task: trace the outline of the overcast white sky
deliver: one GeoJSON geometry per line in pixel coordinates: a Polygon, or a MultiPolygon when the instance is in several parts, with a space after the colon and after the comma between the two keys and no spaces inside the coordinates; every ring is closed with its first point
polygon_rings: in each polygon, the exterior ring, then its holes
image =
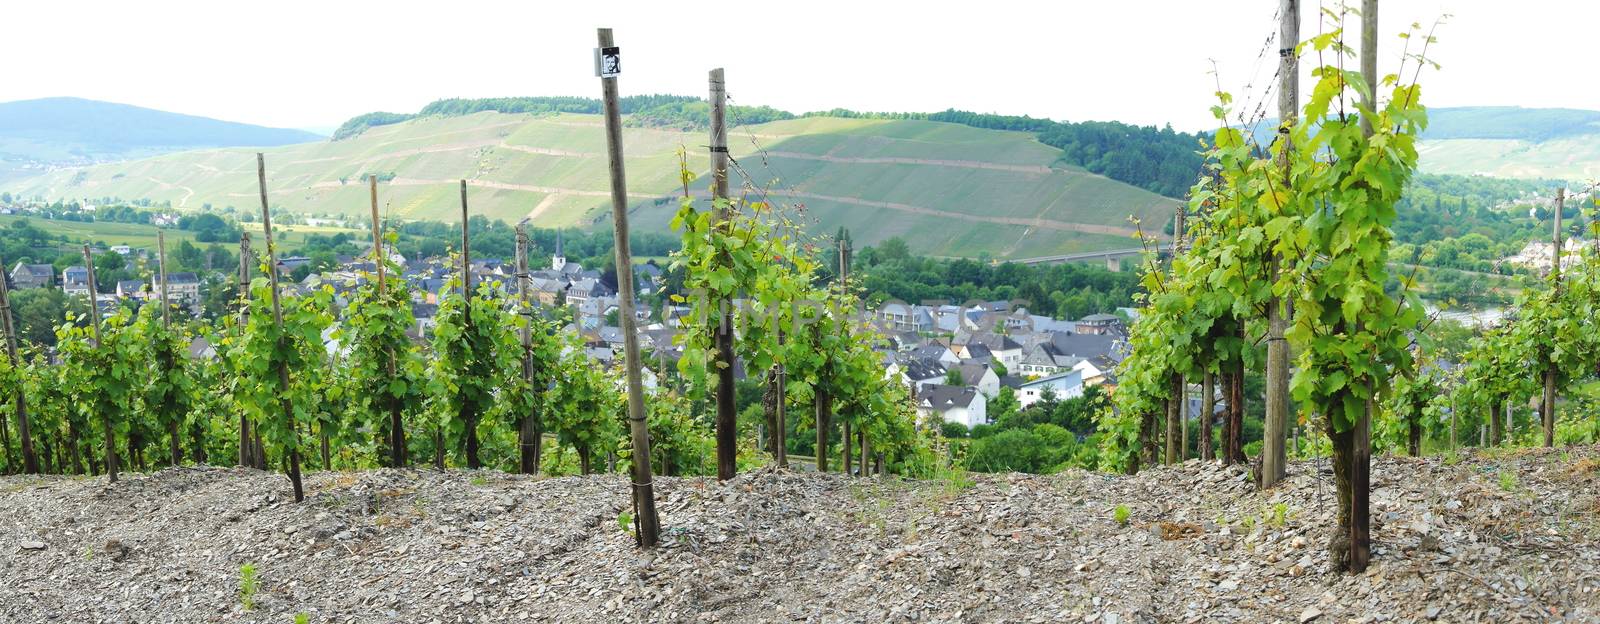
{"type": "MultiPolygon", "coordinates": [[[[690,3],[652,1],[512,2],[277,1],[268,3],[6,0],[0,4],[1,101],[71,95],[272,126],[331,127],[354,115],[375,110],[411,112],[438,98],[528,95],[599,95],[591,59],[597,25],[613,27],[624,53],[621,93],[705,94],[706,69],[724,66],[736,104],[767,104],[797,112],[837,107],[883,111],[932,111],[950,108],[1075,120],[1110,119],[1191,130],[1209,128],[1213,86],[1210,59],[1218,61],[1224,86],[1243,98],[1278,0],[1157,0],[947,3],[862,0],[690,3]]],[[[1447,12],[1455,16],[1441,29],[1435,55],[1445,69],[1424,79],[1424,101],[1431,106],[1482,105],[1600,108],[1600,82],[1580,79],[1600,4],[1586,0],[1383,0],[1381,17],[1386,35],[1447,12]]],[[[1317,31],[1316,1],[1304,7],[1303,37],[1317,31]]],[[[1399,40],[1386,36],[1386,60],[1398,57],[1399,40]]],[[[1257,87],[1270,76],[1275,60],[1269,51],[1257,87]]]]}

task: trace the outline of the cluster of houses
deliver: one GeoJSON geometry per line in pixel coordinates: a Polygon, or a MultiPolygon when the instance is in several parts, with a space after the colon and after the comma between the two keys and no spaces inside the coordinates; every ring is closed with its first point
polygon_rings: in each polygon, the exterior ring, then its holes
{"type": "MultiPolygon", "coordinates": [[[[1541,240],[1529,241],[1518,253],[1504,259],[1509,264],[1525,266],[1539,273],[1548,273],[1554,265],[1555,247],[1551,241],[1541,240]]],[[[1569,268],[1579,263],[1592,252],[1593,241],[1570,238],[1563,242],[1561,264],[1564,269],[1569,268]]]]}
{"type": "MultiPolygon", "coordinates": [[[[53,265],[18,262],[9,269],[10,287],[17,290],[40,288],[59,288],[69,296],[90,296],[89,270],[84,265],[68,266],[58,273],[53,265]]],[[[151,301],[159,298],[159,286],[153,278],[149,280],[123,280],[110,284],[96,284],[102,292],[96,294],[94,300],[101,308],[112,308],[124,301],[151,301]]],[[[199,276],[193,272],[172,272],[167,275],[167,298],[174,305],[197,308],[201,300],[199,276]]],[[[126,256],[138,253],[125,246],[116,246],[111,250],[126,256]]]]}
{"type": "MultiPolygon", "coordinates": [[[[1072,322],[1033,314],[1024,307],[998,300],[964,306],[887,303],[867,313],[887,338],[880,350],[886,378],[896,380],[915,402],[921,420],[959,423],[971,427],[992,422],[987,405],[1008,387],[1022,408],[1052,396],[1063,399],[1081,396],[1088,386],[1115,387],[1115,368],[1127,354],[1127,331],[1121,316],[1097,313],[1072,322]]],[[[588,355],[608,365],[622,356],[625,335],[619,326],[620,300],[600,272],[567,260],[561,253],[559,240],[548,267],[530,270],[527,281],[534,304],[546,308],[568,307],[571,321],[564,330],[578,335],[588,355]]],[[[434,325],[440,297],[459,268],[443,257],[409,261],[393,256],[412,295],[413,337],[423,341],[434,325]]],[[[674,342],[689,308],[668,304],[656,311],[645,305],[635,305],[640,346],[654,359],[644,372],[647,385],[654,385],[658,371],[675,366],[682,351],[674,342]]],[[[376,268],[371,260],[345,257],[334,269],[282,284],[291,295],[329,286],[341,308],[376,268]]],[[[10,269],[13,288],[59,287],[70,295],[88,295],[87,270],[78,265],[57,274],[52,266],[20,263],[10,269]]],[[[485,284],[507,295],[518,295],[515,265],[494,259],[479,259],[470,263],[473,284],[485,284]]],[[[177,304],[199,305],[202,281],[193,273],[168,274],[168,296],[177,304]]],[[[154,299],[155,284],[134,280],[115,284],[114,292],[99,295],[101,302],[154,299]]],[[[635,267],[636,293],[651,295],[664,286],[663,270],[652,262],[635,267]]],[[[310,260],[287,256],[278,262],[279,275],[287,275],[310,260]]],[[[330,353],[344,348],[329,339],[330,353]]],[[[746,372],[736,363],[737,378],[746,372]]]]}
{"type": "Polygon", "coordinates": [[[876,319],[889,337],[892,349],[883,354],[887,374],[897,377],[911,393],[923,421],[938,419],[971,427],[991,422],[988,403],[1009,387],[1022,408],[1051,396],[1062,399],[1082,396],[1087,386],[1115,387],[1115,368],[1128,352],[1126,327],[1119,315],[1095,314],[1073,322],[1028,313],[1027,309],[1001,300],[965,306],[886,303],[875,312],[876,319]]]}
{"type": "MultiPolygon", "coordinates": [[[[1081,396],[1089,386],[1115,387],[1117,366],[1128,353],[1127,329],[1122,316],[1097,313],[1072,322],[1033,314],[1024,307],[1001,301],[961,306],[887,303],[868,313],[887,339],[880,347],[886,378],[897,380],[914,401],[922,421],[938,420],[972,426],[989,423],[988,404],[1008,386],[1022,408],[1051,396],[1062,399],[1081,396]]],[[[620,300],[599,272],[565,259],[558,244],[548,267],[529,271],[530,298],[544,308],[568,307],[572,321],[564,330],[578,335],[589,357],[611,364],[622,356],[625,335],[619,325],[620,300]]],[[[659,370],[674,367],[683,350],[674,341],[690,308],[669,304],[656,311],[643,304],[635,306],[640,347],[654,359],[643,370],[646,385],[654,385],[659,370]]],[[[408,262],[398,258],[413,296],[414,335],[421,339],[433,325],[440,295],[458,268],[439,258],[408,262]]],[[[342,300],[375,268],[371,263],[350,261],[325,274],[313,274],[295,286],[308,290],[330,284],[342,300]]],[[[508,295],[516,294],[516,267],[492,258],[470,263],[474,284],[486,284],[508,295]]],[[[663,272],[656,264],[635,266],[636,293],[650,295],[663,286],[663,272]]],[[[736,362],[736,379],[747,374],[736,362]]]]}

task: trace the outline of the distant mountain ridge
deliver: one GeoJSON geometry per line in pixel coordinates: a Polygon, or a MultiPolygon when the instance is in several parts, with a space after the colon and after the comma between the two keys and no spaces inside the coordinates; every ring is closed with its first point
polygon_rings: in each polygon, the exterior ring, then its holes
{"type": "MultiPolygon", "coordinates": [[[[1512,106],[1432,107],[1428,111],[1429,125],[1422,134],[1419,149],[1421,170],[1428,173],[1527,179],[1560,179],[1578,182],[1600,178],[1600,111],[1563,108],[1528,108],[1512,106]]],[[[1255,127],[1257,141],[1271,141],[1277,119],[1266,119],[1255,127]]]]}
{"type": "Polygon", "coordinates": [[[71,97],[54,97],[0,103],[0,159],[65,164],[143,157],[160,153],[199,148],[249,146],[269,147],[323,140],[323,136],[300,130],[274,128],[169,112],[130,105],[71,97]]]}
{"type": "Polygon", "coordinates": [[[1463,139],[1510,139],[1538,142],[1583,135],[1600,134],[1600,111],[1562,108],[1527,108],[1511,106],[1486,106],[1482,107],[1459,107],[1429,109],[1429,126],[1422,136],[1423,140],[1463,139]]]}

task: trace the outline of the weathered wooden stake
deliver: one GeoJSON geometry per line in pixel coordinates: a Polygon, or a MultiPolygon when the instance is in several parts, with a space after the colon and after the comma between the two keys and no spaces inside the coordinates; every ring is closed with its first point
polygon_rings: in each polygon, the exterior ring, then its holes
{"type": "MultiPolygon", "coordinates": [[[[624,341],[628,394],[628,409],[632,448],[632,483],[638,541],[643,548],[652,548],[659,542],[659,520],[653,496],[653,473],[650,461],[650,444],[640,369],[640,360],[635,311],[635,291],[629,239],[626,186],[617,80],[615,76],[601,77],[607,140],[620,314],[624,341]]],[[[598,30],[598,46],[603,49],[614,47],[613,33],[608,27],[598,30]]]]}
{"type": "MultiPolygon", "coordinates": [[[[734,343],[731,301],[713,301],[719,320],[715,336],[717,377],[715,431],[719,480],[731,479],[736,474],[737,434],[737,417],[734,392],[734,343]]],[[[710,123],[710,156],[714,206],[720,227],[731,227],[732,209],[728,199],[728,167],[729,157],[725,121],[726,94],[723,68],[710,70],[709,79],[710,123]]]]}
{"type": "MultiPolygon", "coordinates": [[[[1370,425],[1374,404],[1371,394],[1373,380],[1367,380],[1369,396],[1353,431],[1353,449],[1350,476],[1352,491],[1349,571],[1355,574],[1364,573],[1370,561],[1370,457],[1371,452],[1370,425]]],[[[1378,0],[1363,0],[1360,62],[1363,77],[1366,82],[1368,96],[1368,110],[1377,110],[1377,58],[1378,0]]],[[[1371,119],[1364,115],[1362,121],[1365,133],[1369,136],[1373,133],[1371,119]]]]}
{"type": "MultiPolygon", "coordinates": [[[[521,329],[523,377],[531,384],[535,373],[532,350],[532,327],[535,315],[532,303],[528,256],[531,245],[526,229],[527,218],[516,224],[516,276],[521,309],[524,316],[524,324],[521,329]]],[[[540,461],[542,437],[539,416],[536,411],[530,411],[519,418],[519,447],[520,471],[525,474],[537,474],[540,469],[540,461]]],[[[529,392],[542,393],[544,389],[530,385],[529,392]]]]}
{"type": "MultiPolygon", "coordinates": [[[[19,385],[17,393],[13,396],[20,445],[23,458],[23,469],[26,474],[38,474],[41,470],[31,435],[31,426],[27,410],[25,394],[19,385]]],[[[18,351],[18,340],[9,300],[9,276],[4,267],[0,267],[0,329],[5,333],[7,355],[13,368],[19,371],[24,366],[18,351]]]]}
{"type": "MultiPolygon", "coordinates": [[[[1555,418],[1558,372],[1555,365],[1551,362],[1543,373],[1543,391],[1541,410],[1545,447],[1554,447],[1555,418]]],[[[1553,295],[1560,297],[1561,284],[1563,238],[1562,225],[1565,195],[1565,186],[1557,188],[1553,225],[1553,250],[1551,276],[1553,295]]]]}
{"type": "MultiPolygon", "coordinates": [[[[786,369],[784,364],[780,363],[777,366],[777,385],[776,426],[773,434],[776,448],[776,461],[778,466],[782,468],[788,468],[786,441],[786,369]]],[[[781,330],[778,337],[779,346],[781,350],[785,343],[785,336],[781,330]]]]}
{"type": "MultiPolygon", "coordinates": [[[[377,190],[377,175],[369,175],[370,210],[373,236],[373,256],[375,265],[377,282],[376,289],[381,300],[387,300],[386,267],[386,256],[383,250],[382,224],[379,209],[377,190]]],[[[390,467],[403,468],[407,463],[407,451],[403,417],[404,404],[391,398],[387,407],[389,414],[389,433],[390,467]]],[[[396,355],[391,349],[385,355],[386,372],[392,380],[398,373],[396,355]]]]}
{"type": "MultiPolygon", "coordinates": [[[[282,336],[283,318],[279,289],[279,282],[265,176],[264,155],[258,152],[258,178],[263,220],[263,226],[267,257],[267,263],[275,325],[282,336]]],[[[293,407],[287,395],[290,385],[290,376],[286,362],[279,360],[278,375],[281,392],[285,393],[280,400],[284,421],[291,435],[291,441],[289,447],[289,474],[293,487],[296,503],[304,500],[298,441],[299,432],[295,424],[293,407]]]]}
{"type": "MultiPolygon", "coordinates": [[[[161,304],[163,327],[170,330],[170,303],[168,297],[167,260],[165,254],[164,229],[158,229],[159,296],[161,304]]],[[[180,435],[182,426],[175,418],[168,426],[170,460],[172,466],[179,466],[182,461],[182,455],[180,435]]]]}
{"type": "MultiPolygon", "coordinates": [[[[473,297],[470,261],[467,184],[463,178],[460,182],[462,248],[461,259],[462,284],[465,304],[463,329],[469,337],[475,332],[472,317],[473,297]]],[[[477,432],[480,405],[470,401],[463,401],[461,409],[465,440],[465,451],[468,468],[476,470],[482,467],[479,457],[479,442],[477,432]]]]}
{"type": "Polygon", "coordinates": [[[164,327],[170,327],[170,301],[168,297],[168,275],[166,258],[165,254],[164,229],[158,229],[158,252],[159,274],[159,295],[161,302],[162,318],[164,327]]]}
{"type": "MultiPolygon", "coordinates": [[[[841,418],[841,437],[842,449],[841,467],[843,472],[847,477],[853,475],[852,456],[852,429],[850,420],[846,418],[841,418]]],[[[845,241],[841,238],[836,241],[839,260],[839,287],[841,298],[845,297],[849,291],[848,281],[849,269],[849,253],[845,241]]]]}
{"type": "MultiPolygon", "coordinates": [[[[1267,303],[1268,337],[1266,371],[1266,408],[1259,489],[1269,489],[1286,476],[1286,443],[1291,411],[1289,396],[1289,348],[1285,335],[1290,314],[1286,297],[1271,296],[1267,303]]],[[[1278,111],[1280,122],[1278,140],[1281,146],[1280,161],[1283,172],[1282,183],[1285,189],[1291,186],[1290,131],[1297,119],[1299,78],[1296,51],[1300,21],[1299,0],[1280,0],[1280,54],[1278,111]]],[[[1278,254],[1272,253],[1269,259],[1269,280],[1276,281],[1280,275],[1278,254]]]]}
{"type": "Polygon", "coordinates": [[[1214,447],[1212,439],[1212,429],[1215,413],[1215,374],[1207,370],[1203,376],[1201,413],[1198,419],[1198,440],[1200,459],[1210,461],[1215,459],[1214,447]]]}
{"type": "Polygon", "coordinates": [[[1184,385],[1184,379],[1182,373],[1173,373],[1169,379],[1168,385],[1170,389],[1171,397],[1167,404],[1165,439],[1165,463],[1172,464],[1182,461],[1181,453],[1182,437],[1182,408],[1184,385]]]}
{"type": "MultiPolygon", "coordinates": [[[[243,332],[248,324],[249,316],[250,286],[250,263],[252,255],[250,249],[250,234],[244,231],[241,235],[240,244],[238,281],[239,299],[239,317],[237,325],[238,331],[243,332]]],[[[239,416],[239,455],[238,466],[243,467],[257,467],[254,439],[250,418],[242,409],[239,416]]]]}
{"type": "MultiPolygon", "coordinates": [[[[90,245],[84,244],[82,250],[87,269],[89,293],[89,311],[97,350],[106,348],[102,337],[101,324],[101,317],[98,307],[98,290],[95,269],[90,245]]],[[[115,449],[116,439],[110,413],[100,413],[105,446],[104,457],[106,471],[112,484],[118,481],[118,460],[115,449]]]]}

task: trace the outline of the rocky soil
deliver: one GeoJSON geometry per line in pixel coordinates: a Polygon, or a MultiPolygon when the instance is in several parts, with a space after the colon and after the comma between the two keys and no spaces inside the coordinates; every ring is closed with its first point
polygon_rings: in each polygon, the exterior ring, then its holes
{"type": "Polygon", "coordinates": [[[505,474],[390,470],[309,475],[307,501],[294,505],[285,477],[246,470],[196,467],[128,477],[121,482],[58,477],[0,479],[0,622],[293,622],[300,613],[311,623],[608,622],[1600,622],[1600,447],[1425,459],[1380,458],[1373,465],[1375,564],[1364,576],[1330,575],[1323,545],[1332,521],[1331,475],[1325,463],[1294,464],[1287,484],[1267,494],[1255,493],[1240,469],[1194,462],[1126,477],[1081,473],[1050,476],[974,475],[972,482],[873,480],[761,470],[724,484],[698,479],[657,479],[665,545],[642,554],[618,521],[627,503],[627,482],[617,477],[535,479],[505,474]],[[259,580],[248,609],[241,593],[241,568],[249,564],[259,580]]]}

